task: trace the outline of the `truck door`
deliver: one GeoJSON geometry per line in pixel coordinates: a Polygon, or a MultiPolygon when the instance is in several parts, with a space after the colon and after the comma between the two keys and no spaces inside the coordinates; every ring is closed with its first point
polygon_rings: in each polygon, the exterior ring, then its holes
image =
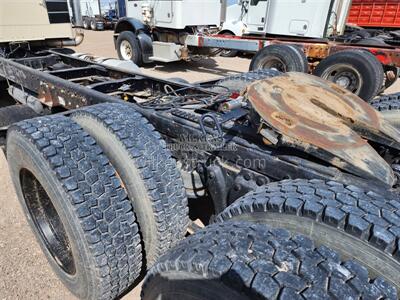
{"type": "Polygon", "coordinates": [[[173,10],[173,2],[176,2],[174,1],[165,0],[163,1],[155,1],[154,5],[154,9],[155,21],[157,25],[159,24],[163,24],[163,23],[167,24],[172,22],[173,10]]]}
{"type": "Polygon", "coordinates": [[[147,1],[135,0],[127,0],[126,5],[126,16],[130,18],[134,18],[140,21],[143,21],[142,8],[142,4],[146,2],[147,1]]]}
{"type": "Polygon", "coordinates": [[[134,18],[143,22],[143,5],[146,4],[152,8],[152,12],[155,23],[156,26],[160,25],[157,23],[171,23],[173,14],[173,1],[167,0],[127,0],[126,4],[127,17],[134,18]]]}
{"type": "Polygon", "coordinates": [[[266,19],[268,4],[268,0],[250,0],[250,2],[248,5],[247,21],[248,31],[252,33],[263,33],[264,31],[266,19]]]}

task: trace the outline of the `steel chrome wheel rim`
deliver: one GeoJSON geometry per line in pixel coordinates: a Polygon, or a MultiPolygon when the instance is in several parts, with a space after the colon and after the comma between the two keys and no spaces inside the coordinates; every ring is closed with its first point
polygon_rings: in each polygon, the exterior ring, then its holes
{"type": "Polygon", "coordinates": [[[353,93],[358,95],[360,93],[363,83],[362,77],[359,71],[354,68],[353,66],[345,64],[339,64],[332,66],[327,69],[322,73],[321,78],[328,80],[348,90],[353,93]]]}
{"type": "Polygon", "coordinates": [[[120,46],[120,48],[121,56],[122,56],[124,60],[132,60],[133,56],[133,50],[131,45],[127,40],[123,40],[120,46]]]}

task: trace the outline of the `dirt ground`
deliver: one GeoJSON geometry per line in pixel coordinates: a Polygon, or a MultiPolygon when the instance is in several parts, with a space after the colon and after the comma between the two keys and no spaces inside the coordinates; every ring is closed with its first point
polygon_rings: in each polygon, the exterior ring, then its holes
{"type": "MultiPolygon", "coordinates": [[[[75,299],[56,278],[49,266],[25,220],[9,178],[7,164],[4,156],[0,150],[0,263],[0,299],[75,299]]],[[[193,63],[187,63],[183,62],[159,65],[153,65],[142,69],[143,73],[165,78],[180,77],[192,82],[205,80],[247,71],[250,62],[248,58],[218,58],[208,59],[193,63]]],[[[95,32],[87,31],[84,43],[76,49],[77,52],[90,53],[97,56],[110,57],[116,57],[116,52],[113,43],[112,32],[95,32]]],[[[140,287],[127,294],[123,299],[139,299],[140,287]]],[[[400,91],[400,82],[386,92],[391,93],[400,91]]]]}

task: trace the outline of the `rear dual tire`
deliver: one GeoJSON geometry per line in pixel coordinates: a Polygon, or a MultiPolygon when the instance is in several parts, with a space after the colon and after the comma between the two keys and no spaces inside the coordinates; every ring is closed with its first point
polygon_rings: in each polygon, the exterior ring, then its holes
{"type": "Polygon", "coordinates": [[[378,194],[367,192],[353,186],[346,186],[342,184],[317,180],[288,180],[271,184],[250,193],[239,199],[224,211],[217,219],[220,222],[231,220],[236,221],[245,221],[265,224],[275,227],[306,235],[319,245],[325,245],[339,253],[346,259],[354,259],[366,267],[372,275],[381,277],[395,286],[400,291],[400,234],[400,203],[395,195],[385,195],[386,199],[378,194]]]}
{"type": "MultiPolygon", "coordinates": [[[[333,82],[339,85],[357,95],[366,101],[370,101],[381,91],[384,86],[384,70],[382,65],[374,55],[365,50],[359,49],[348,50],[335,53],[322,60],[317,66],[313,72],[313,74],[322,78],[333,82]]],[[[258,51],[251,61],[250,67],[250,71],[265,69],[275,69],[281,72],[299,72],[308,73],[308,61],[303,51],[295,45],[270,45],[258,51]]]]}
{"type": "Polygon", "coordinates": [[[297,72],[308,73],[309,68],[307,59],[303,51],[298,47],[294,45],[270,45],[258,51],[251,61],[249,71],[255,71],[265,69],[273,69],[277,71],[284,72],[297,72]]]}
{"type": "Polygon", "coordinates": [[[94,18],[90,20],[90,29],[94,31],[98,31],[97,30],[96,18],[95,20],[94,18]]]}
{"type": "MultiPolygon", "coordinates": [[[[239,53],[240,52],[236,50],[222,49],[219,55],[222,57],[229,58],[231,58],[236,57],[239,53]]],[[[226,32],[228,33],[219,33],[224,35],[227,36],[232,37],[236,36],[232,33],[226,32]]]]}
{"type": "Polygon", "coordinates": [[[184,238],[189,221],[186,194],[176,164],[162,139],[146,119],[128,105],[107,103],[82,109],[72,115],[72,119],[60,116],[44,117],[18,123],[9,130],[7,141],[7,155],[11,174],[20,202],[49,262],[56,273],[70,291],[83,299],[113,299],[120,295],[140,277],[158,258],[179,241],[184,238]]]}
{"type": "Polygon", "coordinates": [[[382,89],[384,82],[384,73],[383,66],[373,54],[365,50],[356,49],[337,52],[324,59],[318,64],[313,73],[313,74],[322,78],[333,82],[357,95],[366,101],[371,101],[382,89]]]}
{"type": "Polygon", "coordinates": [[[107,299],[114,298],[121,294],[139,277],[142,261],[142,251],[139,234],[132,206],[123,189],[114,169],[92,138],[68,118],[58,116],[35,119],[18,123],[9,130],[7,141],[7,155],[11,176],[21,205],[45,255],[54,271],[69,290],[81,299],[107,299]]]}
{"type": "Polygon", "coordinates": [[[382,116],[392,125],[396,128],[400,130],[400,93],[395,93],[397,94],[386,95],[379,97],[381,98],[374,99],[371,103],[372,106],[381,113],[382,116]]]}
{"type": "Polygon", "coordinates": [[[256,224],[243,221],[230,221],[219,224],[213,224],[187,238],[162,258],[147,275],[142,288],[142,300],[165,300],[208,300],[285,299],[289,300],[306,299],[398,299],[395,288],[380,278],[371,278],[365,268],[353,261],[343,261],[338,254],[327,247],[315,245],[309,238],[280,229],[273,228],[263,224],[256,224]]]}
{"type": "Polygon", "coordinates": [[[187,201],[183,183],[175,162],[161,137],[150,123],[134,109],[127,105],[113,104],[100,104],[80,110],[72,115],[72,119],[94,138],[114,167],[126,190],[129,198],[132,202],[144,245],[145,258],[144,269],[148,268],[155,263],[160,256],[179,241],[184,238],[189,221],[187,201]]]}
{"type": "Polygon", "coordinates": [[[83,18],[83,27],[85,30],[89,30],[90,28],[90,20],[86,18],[83,18]]]}

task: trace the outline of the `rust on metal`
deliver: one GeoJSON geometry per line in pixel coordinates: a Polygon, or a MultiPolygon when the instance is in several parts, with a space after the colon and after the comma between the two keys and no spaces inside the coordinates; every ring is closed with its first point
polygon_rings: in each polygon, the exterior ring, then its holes
{"type": "Polygon", "coordinates": [[[75,109],[87,105],[86,99],[78,94],[79,93],[72,92],[66,89],[59,88],[52,84],[47,82],[40,82],[40,85],[38,89],[38,97],[39,101],[49,107],[56,107],[60,106],[67,109],[75,109]]]}
{"type": "Polygon", "coordinates": [[[260,116],[266,127],[270,127],[281,135],[281,143],[290,145],[301,149],[340,168],[358,175],[377,179],[391,185],[395,182],[395,178],[390,167],[370,145],[367,140],[378,141],[396,148],[400,150],[400,133],[382,118],[380,114],[364,101],[350,92],[332,83],[311,75],[300,73],[288,73],[284,75],[255,82],[247,88],[246,97],[260,116]]]}
{"type": "Polygon", "coordinates": [[[397,48],[389,46],[385,47],[380,47],[364,45],[354,44],[348,44],[332,41],[327,41],[319,43],[311,40],[309,41],[301,41],[293,39],[286,40],[282,39],[283,40],[272,40],[268,41],[268,44],[295,44],[301,48],[305,53],[308,58],[312,60],[321,60],[335,53],[347,50],[356,49],[363,49],[373,54],[383,65],[400,67],[400,50],[397,48]]]}

